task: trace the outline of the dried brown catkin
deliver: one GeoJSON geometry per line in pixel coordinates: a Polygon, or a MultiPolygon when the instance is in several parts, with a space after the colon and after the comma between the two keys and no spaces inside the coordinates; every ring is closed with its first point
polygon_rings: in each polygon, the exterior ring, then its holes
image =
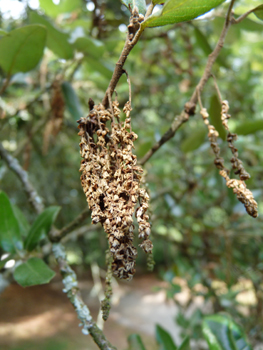
{"type": "Polygon", "coordinates": [[[140,245],[146,253],[152,252],[152,243],[148,238],[150,231],[149,217],[146,213],[148,206],[149,197],[145,190],[140,187],[143,171],[141,167],[137,165],[137,158],[132,152],[134,142],[137,138],[136,134],[131,131],[131,120],[130,116],[131,108],[130,102],[126,103],[123,110],[126,116],[125,121],[121,124],[119,105],[115,100],[110,108],[106,110],[102,104],[94,106],[87,117],[79,119],[80,152],[83,159],[81,165],[81,183],[92,213],[92,223],[101,223],[108,237],[110,250],[113,258],[112,269],[114,274],[123,279],[131,279],[135,271],[135,259],[137,255],[137,251],[133,244],[134,233],[133,216],[137,203],[141,202],[135,214],[139,225],[139,237],[144,240],[140,245]]]}
{"type": "MultiPolygon", "coordinates": [[[[240,180],[234,179],[230,179],[229,175],[229,171],[224,165],[224,159],[220,155],[220,148],[217,142],[218,134],[214,127],[210,124],[208,119],[209,115],[205,108],[201,108],[200,114],[203,118],[205,125],[207,125],[209,131],[208,136],[210,143],[212,149],[215,156],[214,162],[216,166],[219,170],[220,175],[225,178],[227,187],[232,188],[237,197],[237,199],[243,203],[246,209],[247,213],[253,217],[258,217],[257,203],[254,198],[251,191],[246,187],[244,180],[249,178],[249,173],[246,177],[246,173],[242,165],[242,162],[238,160],[237,155],[238,157],[237,149],[233,145],[233,140],[236,139],[236,135],[229,133],[227,139],[230,147],[234,156],[231,160],[233,168],[239,170],[235,172],[240,175],[240,180]],[[238,162],[236,166],[234,162],[238,162]]],[[[221,118],[224,126],[228,131],[228,127],[227,120],[231,117],[227,113],[228,109],[228,105],[227,101],[222,101],[222,107],[221,118]]]]}

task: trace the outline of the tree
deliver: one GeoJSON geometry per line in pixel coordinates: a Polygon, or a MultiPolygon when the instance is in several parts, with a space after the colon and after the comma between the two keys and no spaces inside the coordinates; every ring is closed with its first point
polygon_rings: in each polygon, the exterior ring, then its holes
{"type": "MultiPolygon", "coordinates": [[[[11,170],[10,177],[4,164],[1,176],[5,178],[5,191],[0,194],[1,205],[0,240],[2,253],[8,254],[1,262],[1,268],[11,259],[17,262],[13,270],[14,279],[23,286],[47,283],[55,276],[47,263],[52,252],[44,253],[44,244],[49,241],[63,277],[64,288],[81,321],[84,334],[90,333],[100,349],[114,349],[93,320],[79,292],[76,274],[69,264],[61,240],[91,216],[93,224],[101,223],[109,241],[105,298],[102,308],[106,320],[110,307],[112,271],[117,277],[129,279],[133,277],[137,250],[133,245],[134,233],[133,213],[137,220],[141,248],[148,254],[148,266],[153,267],[152,244],[149,238],[151,221],[155,261],[159,268],[168,260],[164,277],[170,284],[166,295],[171,298],[180,289],[173,280],[177,274],[187,280],[193,296],[197,293],[195,286],[199,283],[205,288],[203,293],[213,304],[215,313],[227,310],[235,319],[219,314],[200,318],[194,325],[182,315],[178,322],[184,325],[185,340],[179,348],[187,349],[193,328],[202,324],[203,333],[210,349],[251,348],[242,329],[235,322],[244,320],[238,308],[235,287],[242,276],[250,281],[258,303],[250,308],[251,322],[246,323],[246,332],[254,332],[253,344],[261,339],[262,316],[261,219],[256,222],[244,215],[243,207],[237,205],[237,198],[252,218],[258,217],[258,205],[255,199],[259,192],[252,193],[247,187],[260,188],[262,161],[260,136],[256,132],[262,130],[260,90],[260,76],[256,73],[262,66],[258,44],[263,9],[263,5],[257,4],[241,12],[233,0],[226,4],[221,0],[197,1],[153,1],[147,6],[144,0],[122,1],[126,8],[114,1],[102,2],[60,1],[58,5],[42,0],[39,7],[46,13],[26,7],[24,19],[2,19],[0,64],[2,76],[1,97],[1,135],[4,140],[0,150],[3,163],[11,170]],[[76,122],[78,120],[82,163],[81,181],[90,209],[86,209],[76,173],[80,157],[77,149],[76,122]],[[143,172],[141,166],[146,166],[146,175],[152,199],[151,219],[147,213],[149,197],[143,186],[143,172]],[[255,44],[255,56],[245,50],[254,43],[244,42],[243,29],[255,44]],[[227,292],[222,294],[212,283],[216,280],[224,281],[227,292]],[[223,161],[228,159],[227,146],[231,152],[231,172],[223,161]],[[124,21],[128,23],[125,41],[121,31],[124,21]],[[240,117],[240,123],[230,120],[230,112],[240,117]],[[161,249],[170,241],[167,257],[161,249]],[[249,181],[248,166],[256,174],[249,181]],[[253,235],[248,245],[243,239],[249,234],[253,235]],[[245,136],[236,144],[236,133],[245,136]],[[203,120],[197,120],[197,104],[203,120]],[[132,153],[133,144],[139,160],[132,153]],[[29,202],[24,207],[25,193],[29,202]],[[208,12],[207,18],[197,18],[208,12]],[[16,174],[22,186],[12,176],[16,174]],[[253,112],[253,120],[246,120],[253,112]],[[175,168],[173,157],[178,160],[175,168]]],[[[165,348],[176,348],[169,336],[161,327],[157,328],[157,341],[165,348]]],[[[130,338],[130,346],[144,349],[140,338],[130,338]]],[[[92,249],[81,247],[83,254],[92,260],[92,249]]],[[[93,243],[96,249],[102,245],[96,237],[93,243]]],[[[100,230],[97,225],[87,230],[100,230]]],[[[102,246],[106,251],[106,239],[102,246]]]]}

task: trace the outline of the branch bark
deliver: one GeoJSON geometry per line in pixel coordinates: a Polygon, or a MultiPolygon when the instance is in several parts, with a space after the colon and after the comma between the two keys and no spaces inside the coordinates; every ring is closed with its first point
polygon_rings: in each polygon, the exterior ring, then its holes
{"type": "Polygon", "coordinates": [[[37,192],[31,183],[28,177],[28,173],[22,168],[17,159],[12,156],[3,146],[0,142],[0,154],[3,159],[11,170],[16,174],[22,183],[25,191],[28,195],[29,201],[32,205],[37,213],[39,214],[43,211],[44,207],[42,199],[38,194],[37,192]]]}
{"type": "Polygon", "coordinates": [[[72,231],[84,221],[90,214],[90,209],[87,207],[70,223],[66,226],[60,230],[51,230],[51,232],[49,234],[49,238],[51,242],[58,242],[69,233],[72,231]]]}
{"type": "Polygon", "coordinates": [[[232,0],[228,9],[228,10],[224,26],[217,44],[213,52],[209,55],[207,63],[203,74],[192,95],[190,100],[185,104],[184,109],[181,114],[176,116],[171,126],[165,134],[161,138],[144,156],[138,163],[144,165],[159,148],[173,137],[182,124],[189,120],[189,117],[194,115],[196,106],[198,99],[198,94],[200,94],[211,75],[212,67],[216,60],[220,52],[223,47],[225,38],[230,27],[232,23],[231,13],[235,0],[232,0]]]}
{"type": "Polygon", "coordinates": [[[90,312],[83,300],[80,294],[77,279],[75,272],[71,269],[67,262],[66,258],[66,254],[62,245],[60,244],[53,244],[53,252],[58,263],[63,279],[64,288],[63,290],[67,295],[70,301],[74,307],[82,326],[82,330],[83,334],[90,334],[94,341],[98,346],[102,350],[116,350],[116,348],[109,343],[102,331],[96,324],[91,317],[90,312]]]}
{"type": "MultiPolygon", "coordinates": [[[[129,54],[138,41],[144,29],[142,28],[141,23],[142,21],[136,9],[134,9],[128,26],[128,31],[124,47],[119,58],[117,62],[111,79],[109,84],[102,102],[105,108],[108,108],[109,104],[109,97],[111,97],[116,87],[119,80],[124,72],[123,67],[129,54]]],[[[150,3],[146,14],[144,20],[151,15],[154,6],[150,3]]]]}

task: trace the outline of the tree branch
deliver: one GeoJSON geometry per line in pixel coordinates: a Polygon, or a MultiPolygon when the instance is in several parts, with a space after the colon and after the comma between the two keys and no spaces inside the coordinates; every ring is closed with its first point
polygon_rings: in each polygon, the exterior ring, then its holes
{"type": "Polygon", "coordinates": [[[69,233],[75,229],[78,226],[88,217],[90,213],[90,209],[87,207],[70,223],[66,226],[60,230],[51,230],[51,232],[49,234],[49,238],[51,242],[58,242],[69,233]]]}
{"type": "Polygon", "coordinates": [[[116,350],[105,337],[101,329],[98,328],[98,327],[91,317],[90,312],[88,308],[85,304],[80,294],[78,286],[77,277],[74,271],[71,269],[66,260],[66,254],[62,245],[60,244],[53,244],[53,252],[57,261],[59,265],[60,270],[63,277],[63,283],[65,288],[63,290],[67,295],[70,301],[74,307],[82,326],[82,330],[83,334],[90,334],[94,341],[98,346],[102,350],[116,350]]]}
{"type": "Polygon", "coordinates": [[[198,98],[198,94],[200,94],[211,75],[212,67],[218,56],[220,52],[223,47],[225,38],[230,27],[232,23],[231,13],[235,0],[232,0],[228,9],[225,23],[219,39],[217,44],[213,52],[209,55],[208,59],[203,75],[200,80],[193,93],[190,100],[185,104],[184,109],[181,114],[176,116],[171,126],[165,134],[161,138],[144,156],[138,163],[144,165],[159,148],[173,137],[182,124],[189,120],[189,117],[194,115],[197,102],[198,98]]]}
{"type": "MultiPolygon", "coordinates": [[[[129,54],[138,41],[144,29],[143,29],[141,25],[142,19],[135,8],[132,13],[128,27],[128,31],[124,47],[118,61],[117,62],[111,79],[107,89],[104,97],[102,103],[106,109],[109,105],[109,96],[111,97],[117,85],[117,84],[123,73],[123,67],[129,54]]],[[[151,4],[148,8],[145,19],[151,14],[154,6],[151,4]]]]}
{"type": "Polygon", "coordinates": [[[43,211],[44,207],[42,200],[42,199],[38,194],[36,190],[35,190],[28,177],[28,173],[22,168],[17,159],[12,156],[3,146],[0,142],[0,154],[3,159],[7,164],[10,169],[11,170],[16,174],[21,181],[24,187],[24,189],[28,196],[29,200],[29,201],[32,205],[37,213],[39,214],[43,211]]]}

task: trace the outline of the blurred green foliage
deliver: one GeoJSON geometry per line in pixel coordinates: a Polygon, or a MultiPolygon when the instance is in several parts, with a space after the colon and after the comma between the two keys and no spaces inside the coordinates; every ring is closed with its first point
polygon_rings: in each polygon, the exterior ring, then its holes
{"type": "MultiPolygon", "coordinates": [[[[216,168],[202,119],[198,113],[180,128],[173,139],[163,145],[145,165],[147,187],[151,197],[151,220],[156,272],[167,281],[167,296],[175,300],[181,311],[176,321],[182,328],[182,335],[198,340],[202,335],[203,312],[197,310],[189,320],[184,311],[198,296],[211,305],[213,312],[227,311],[245,330],[253,346],[263,340],[262,318],[263,308],[263,224],[262,220],[263,206],[262,192],[263,164],[262,140],[263,136],[263,78],[262,43],[263,23],[252,13],[247,19],[231,28],[224,47],[213,69],[223,99],[228,99],[232,117],[229,122],[230,130],[240,135],[236,144],[245,167],[251,175],[248,185],[259,204],[259,216],[256,220],[247,215],[242,205],[225,185],[216,168]],[[190,298],[187,305],[180,304],[175,297],[181,290],[177,278],[185,280],[190,292],[190,298]],[[242,297],[252,292],[252,301],[242,297]]],[[[50,0],[41,0],[39,9],[32,9],[28,5],[18,20],[0,12],[0,38],[5,39],[6,33],[17,33],[18,29],[41,25],[46,29],[46,46],[42,60],[38,63],[38,52],[32,52],[32,66],[11,76],[10,84],[0,99],[0,137],[5,148],[14,155],[28,172],[31,180],[48,206],[62,206],[55,225],[62,227],[74,219],[87,205],[80,185],[78,169],[80,162],[76,120],[88,113],[89,97],[98,104],[103,97],[116,62],[123,46],[129,15],[128,9],[116,0],[98,1],[63,0],[57,6],[50,0]],[[58,77],[63,80],[62,91],[66,107],[61,130],[55,136],[46,128],[51,116],[52,84],[58,77]],[[48,133],[48,152],[43,152],[44,135],[48,133]]],[[[208,55],[218,41],[228,4],[223,4],[203,19],[161,27],[147,29],[125,63],[132,85],[132,127],[139,137],[135,144],[135,152],[140,159],[170,126],[175,116],[180,113],[203,73],[208,55]]],[[[87,267],[94,260],[103,268],[107,243],[105,235],[99,227],[90,228],[88,219],[83,229],[67,240],[67,248],[71,255],[71,261],[87,267]],[[74,260],[74,251],[78,258],[74,260]]],[[[12,204],[19,208],[32,225],[36,217],[16,176],[0,161],[0,175],[1,187],[8,195],[12,204]]],[[[226,160],[231,158],[223,130],[218,122],[219,108],[212,78],[202,92],[202,100],[220,134],[221,153],[226,160]]],[[[116,88],[121,107],[128,100],[128,84],[123,76],[116,88]]],[[[251,8],[251,0],[236,1],[235,12],[240,15],[251,8]]],[[[1,86],[10,72],[0,58],[1,86]]],[[[145,257],[139,254],[137,264],[138,270],[145,272],[145,257]]],[[[253,7],[261,5],[259,1],[253,1],[253,7]]]]}

